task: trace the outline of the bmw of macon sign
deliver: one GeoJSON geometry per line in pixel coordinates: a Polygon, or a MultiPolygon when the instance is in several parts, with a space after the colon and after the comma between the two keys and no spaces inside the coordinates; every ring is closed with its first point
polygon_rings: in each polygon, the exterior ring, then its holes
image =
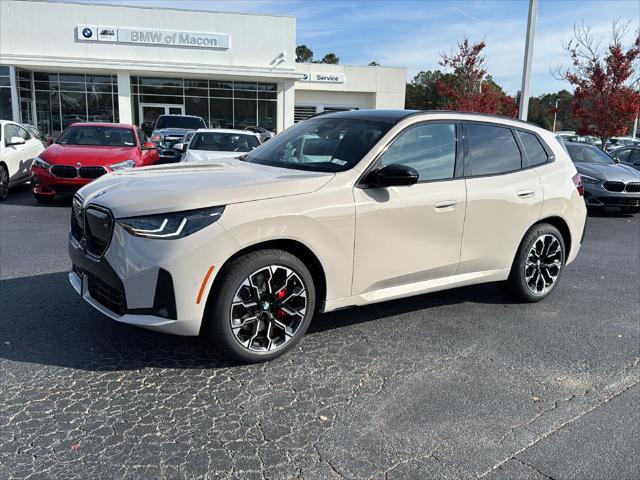
{"type": "Polygon", "coordinates": [[[78,25],[75,29],[75,36],[77,41],[88,42],[103,42],[129,44],[135,44],[184,48],[225,49],[229,49],[229,35],[220,33],[181,32],[177,31],[154,30],[138,28],[121,28],[105,26],[98,26],[78,25]]]}
{"type": "Polygon", "coordinates": [[[344,83],[345,79],[345,73],[316,73],[305,73],[301,81],[321,83],[344,83]]]}

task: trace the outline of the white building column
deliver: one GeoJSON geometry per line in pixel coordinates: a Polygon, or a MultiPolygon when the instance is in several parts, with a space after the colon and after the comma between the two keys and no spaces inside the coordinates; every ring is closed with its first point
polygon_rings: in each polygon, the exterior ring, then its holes
{"type": "Polygon", "coordinates": [[[295,87],[294,89],[295,81],[291,80],[285,80],[278,84],[277,103],[277,132],[280,132],[294,124],[295,87]]]}
{"type": "Polygon", "coordinates": [[[119,122],[122,123],[133,124],[132,105],[131,94],[130,75],[128,71],[117,71],[118,96],[119,122]]]}
{"type": "Polygon", "coordinates": [[[11,107],[12,109],[12,120],[17,123],[21,123],[20,114],[20,102],[18,94],[17,81],[17,77],[16,70],[14,66],[9,66],[10,80],[11,107]]]}

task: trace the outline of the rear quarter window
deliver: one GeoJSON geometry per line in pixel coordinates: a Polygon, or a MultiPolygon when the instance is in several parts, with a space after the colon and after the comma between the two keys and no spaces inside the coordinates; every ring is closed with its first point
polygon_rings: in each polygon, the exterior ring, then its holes
{"type": "Polygon", "coordinates": [[[518,131],[518,135],[520,139],[526,155],[523,160],[523,166],[530,167],[540,165],[546,163],[548,160],[548,155],[537,136],[531,133],[522,131],[518,131]]]}
{"type": "Polygon", "coordinates": [[[474,124],[464,124],[465,136],[468,142],[469,156],[469,166],[470,172],[465,171],[465,175],[479,176],[506,173],[518,170],[522,168],[521,154],[512,132],[509,128],[490,125],[474,124]]]}

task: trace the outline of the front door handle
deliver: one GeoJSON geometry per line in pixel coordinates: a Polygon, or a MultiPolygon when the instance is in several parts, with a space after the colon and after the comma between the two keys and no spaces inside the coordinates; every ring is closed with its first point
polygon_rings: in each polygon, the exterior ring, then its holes
{"type": "Polygon", "coordinates": [[[517,192],[517,196],[520,198],[531,198],[535,196],[535,190],[531,189],[524,189],[526,190],[521,190],[517,192]]]}
{"type": "Polygon", "coordinates": [[[452,210],[457,206],[457,202],[454,200],[449,200],[445,201],[436,202],[433,207],[437,210],[443,210],[448,209],[452,210]]]}

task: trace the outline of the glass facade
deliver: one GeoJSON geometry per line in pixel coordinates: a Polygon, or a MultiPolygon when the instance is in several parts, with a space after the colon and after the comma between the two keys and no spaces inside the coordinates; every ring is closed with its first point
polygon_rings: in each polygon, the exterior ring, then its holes
{"type": "Polygon", "coordinates": [[[12,120],[11,90],[10,85],[10,72],[8,66],[0,65],[0,119],[5,120],[12,120]]]}
{"type": "Polygon", "coordinates": [[[61,73],[31,72],[20,72],[20,91],[22,116],[25,123],[25,117],[33,119],[28,112],[27,101],[31,102],[31,91],[35,92],[35,102],[37,126],[43,133],[55,136],[72,123],[80,121],[107,122],[119,122],[116,76],[110,75],[73,74],[61,73]],[[26,75],[32,75],[33,90],[28,89],[26,75]]]}
{"type": "Polygon", "coordinates": [[[226,80],[171,79],[165,78],[131,77],[134,123],[139,125],[141,121],[141,107],[151,108],[158,105],[175,106],[183,106],[185,114],[201,116],[211,128],[234,128],[241,129],[251,126],[260,126],[272,131],[276,131],[277,119],[277,84],[226,80]]]}

